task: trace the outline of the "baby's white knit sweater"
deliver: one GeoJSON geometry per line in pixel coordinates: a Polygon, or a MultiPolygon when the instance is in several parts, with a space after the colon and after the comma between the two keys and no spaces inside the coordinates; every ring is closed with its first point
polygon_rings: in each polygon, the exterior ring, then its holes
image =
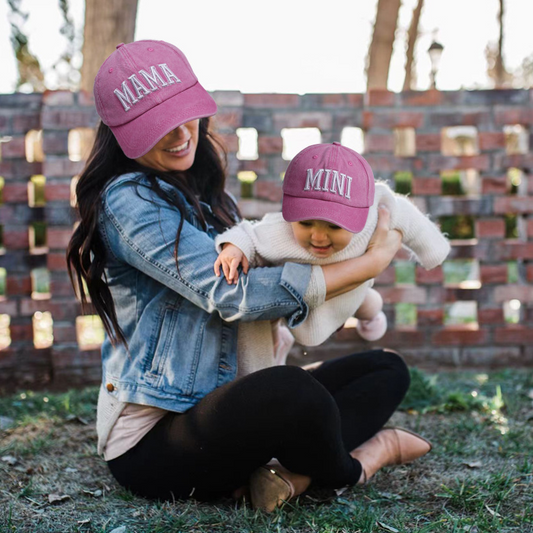
{"type": "MultiPolygon", "coordinates": [[[[215,242],[220,253],[222,244],[231,243],[240,248],[246,256],[251,267],[265,264],[278,265],[287,262],[308,263],[316,265],[325,265],[364,255],[376,227],[378,218],[378,204],[385,204],[391,213],[391,228],[401,230],[403,245],[411,251],[414,259],[427,269],[431,269],[442,263],[450,251],[450,245],[437,226],[404,196],[396,194],[384,182],[377,182],[375,188],[375,200],[369,211],[368,219],[362,231],[354,235],[347,247],[327,258],[317,258],[296,243],[290,223],[284,220],[281,213],[268,214],[259,222],[243,221],[217,237],[215,242]]],[[[290,330],[296,339],[301,345],[312,346],[321,344],[343,325],[348,318],[354,314],[364,299],[366,291],[374,283],[371,279],[353,290],[324,302],[320,307],[310,310],[308,317],[302,324],[290,330]]],[[[239,351],[251,348],[247,356],[239,355],[239,361],[249,360],[254,352],[257,358],[258,344],[245,339],[255,337],[254,328],[262,327],[259,322],[241,324],[239,331],[239,351]]]]}

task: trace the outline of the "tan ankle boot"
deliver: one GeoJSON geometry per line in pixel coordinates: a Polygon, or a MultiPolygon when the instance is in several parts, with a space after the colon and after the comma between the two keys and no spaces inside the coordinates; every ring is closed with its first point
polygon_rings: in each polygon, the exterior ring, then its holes
{"type": "Polygon", "coordinates": [[[408,463],[428,453],[432,448],[431,443],[419,435],[402,428],[384,428],[373,437],[351,452],[351,456],[359,460],[362,466],[363,471],[358,484],[364,484],[381,468],[385,466],[398,465],[408,463]]]}
{"type": "Polygon", "coordinates": [[[282,505],[286,502],[302,493],[307,489],[311,482],[311,478],[307,476],[296,474],[287,470],[276,461],[273,461],[267,465],[259,468],[253,472],[250,478],[250,495],[252,506],[256,509],[261,509],[267,512],[271,512],[282,505]]]}

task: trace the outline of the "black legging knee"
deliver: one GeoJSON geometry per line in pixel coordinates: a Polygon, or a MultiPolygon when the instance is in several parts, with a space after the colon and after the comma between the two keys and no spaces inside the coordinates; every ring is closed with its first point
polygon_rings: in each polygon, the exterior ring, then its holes
{"type": "Polygon", "coordinates": [[[253,470],[275,457],[290,470],[311,476],[316,482],[326,486],[337,487],[356,483],[361,473],[361,464],[347,453],[377,432],[393,413],[407,390],[409,381],[407,368],[399,356],[393,352],[379,350],[341,358],[325,363],[318,369],[308,372],[296,367],[274,367],[257,372],[216,389],[184,414],[169,413],[132,449],[109,463],[111,471],[121,484],[142,495],[162,498],[195,496],[201,500],[225,494],[245,483],[253,470]]]}

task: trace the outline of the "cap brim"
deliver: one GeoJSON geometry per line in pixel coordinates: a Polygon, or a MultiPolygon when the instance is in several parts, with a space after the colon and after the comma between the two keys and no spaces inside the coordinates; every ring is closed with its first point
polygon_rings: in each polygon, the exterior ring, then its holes
{"type": "Polygon", "coordinates": [[[166,135],[174,129],[187,122],[197,119],[214,115],[217,111],[217,105],[213,99],[199,83],[197,83],[185,91],[181,92],[152,108],[142,115],[123,125],[110,127],[125,155],[131,159],[139,158],[148,152],[166,135]]]}
{"type": "Polygon", "coordinates": [[[369,211],[368,207],[361,208],[349,206],[343,204],[307,198],[295,197],[284,193],[282,203],[282,213],[283,217],[286,221],[291,222],[306,220],[323,220],[339,226],[353,233],[358,233],[362,231],[366,223],[369,211]]]}

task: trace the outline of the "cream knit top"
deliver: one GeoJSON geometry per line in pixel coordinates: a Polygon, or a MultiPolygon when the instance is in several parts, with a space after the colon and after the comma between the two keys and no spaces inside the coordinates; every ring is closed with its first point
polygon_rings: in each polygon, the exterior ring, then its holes
{"type": "MultiPolygon", "coordinates": [[[[377,182],[375,188],[375,200],[369,211],[368,219],[362,231],[354,234],[348,246],[326,258],[317,258],[296,243],[290,223],[284,220],[281,213],[268,214],[259,222],[243,221],[217,237],[215,241],[219,252],[223,243],[231,243],[240,248],[246,256],[251,266],[262,264],[280,265],[286,262],[309,263],[316,265],[325,265],[364,255],[376,227],[378,218],[378,204],[385,204],[391,213],[391,228],[400,230],[403,236],[402,241],[404,246],[410,250],[414,259],[427,269],[434,268],[443,262],[450,250],[450,245],[437,226],[404,196],[396,194],[384,182],[377,182]]],[[[306,320],[291,331],[298,343],[307,346],[315,346],[324,342],[354,314],[364,299],[367,289],[374,283],[371,279],[353,290],[324,302],[321,306],[311,309],[306,320]]],[[[252,347],[253,358],[262,357],[255,344],[248,337],[252,338],[257,334],[254,330],[261,327],[260,322],[242,324],[238,334],[243,337],[238,349],[252,347]]],[[[243,354],[239,359],[250,361],[251,354],[245,358],[243,354]]]]}

